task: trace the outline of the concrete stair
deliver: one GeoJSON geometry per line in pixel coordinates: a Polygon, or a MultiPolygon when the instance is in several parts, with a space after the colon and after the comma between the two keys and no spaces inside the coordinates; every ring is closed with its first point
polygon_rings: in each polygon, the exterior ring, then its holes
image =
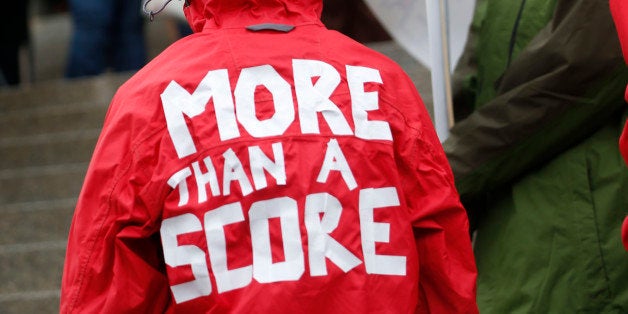
{"type": "Polygon", "coordinates": [[[17,89],[2,90],[0,94],[0,175],[0,249],[0,313],[58,313],[60,286],[68,232],[77,197],[110,100],[119,86],[128,78],[130,74],[119,74],[75,81],[54,81],[17,89]]]}

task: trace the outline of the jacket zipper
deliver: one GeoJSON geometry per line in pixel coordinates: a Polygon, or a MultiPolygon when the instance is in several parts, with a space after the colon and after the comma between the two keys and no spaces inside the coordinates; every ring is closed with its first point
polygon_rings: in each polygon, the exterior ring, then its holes
{"type": "Polygon", "coordinates": [[[514,51],[514,46],[515,46],[518,29],[522,15],[526,2],[526,0],[522,0],[514,25],[511,35],[509,46],[508,58],[507,63],[507,67],[510,66],[510,65],[514,51]]]}

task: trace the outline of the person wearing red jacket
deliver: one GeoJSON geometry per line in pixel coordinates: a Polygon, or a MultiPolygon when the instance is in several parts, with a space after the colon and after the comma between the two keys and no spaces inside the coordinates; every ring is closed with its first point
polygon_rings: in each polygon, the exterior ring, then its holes
{"type": "Polygon", "coordinates": [[[195,34],[176,42],[125,83],[114,96],[84,182],[71,227],[61,291],[61,313],[477,313],[475,294],[476,269],[470,242],[467,216],[454,186],[452,173],[422,102],[411,81],[394,62],[336,32],[327,30],[319,20],[323,1],[235,0],[187,0],[184,10],[195,34]]]}
{"type": "MultiPolygon", "coordinates": [[[[628,65],[628,3],[621,0],[610,0],[610,7],[620,41],[624,58],[628,65]]],[[[628,120],[620,137],[619,144],[620,150],[623,157],[628,165],[628,120]]],[[[628,217],[626,217],[622,226],[622,238],[624,246],[628,251],[628,217]]],[[[625,97],[628,102],[628,88],[627,86],[625,97]]]]}

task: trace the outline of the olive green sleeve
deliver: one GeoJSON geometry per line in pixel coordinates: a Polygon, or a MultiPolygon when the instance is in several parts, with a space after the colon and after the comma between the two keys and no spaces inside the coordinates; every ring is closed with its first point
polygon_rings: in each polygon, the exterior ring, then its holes
{"type": "Polygon", "coordinates": [[[627,76],[615,30],[610,14],[607,0],[559,0],[552,19],[515,58],[496,84],[497,96],[452,128],[450,136],[443,145],[452,167],[460,194],[464,197],[474,196],[504,185],[533,168],[542,164],[585,138],[613,118],[624,105],[622,98],[627,76]]]}

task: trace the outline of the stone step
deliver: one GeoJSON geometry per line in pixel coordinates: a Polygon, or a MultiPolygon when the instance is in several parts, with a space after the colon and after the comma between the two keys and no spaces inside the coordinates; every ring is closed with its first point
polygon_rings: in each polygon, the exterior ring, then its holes
{"type": "MultiPolygon", "coordinates": [[[[70,19],[68,15],[61,18],[32,20],[36,83],[15,88],[0,88],[0,188],[0,233],[0,314],[46,313],[59,313],[60,286],[67,234],[74,206],[84,178],[84,174],[109,104],[118,87],[129,78],[132,73],[112,74],[74,80],[58,80],[61,76],[63,59],[67,54],[54,49],[67,47],[71,25],[70,19]],[[57,71],[59,75],[51,75],[52,70],[57,71]]],[[[148,42],[151,51],[155,50],[155,39],[161,42],[166,39],[169,28],[158,19],[149,27],[148,42]]],[[[159,52],[166,46],[160,45],[159,52]]]]}
{"type": "Polygon", "coordinates": [[[0,170],[0,187],[0,204],[7,204],[44,201],[58,199],[74,198],[78,196],[84,179],[88,163],[76,163],[74,164],[68,164],[34,167],[15,169],[8,169],[0,170]]]}
{"type": "Polygon", "coordinates": [[[0,230],[6,230],[0,238],[0,246],[13,244],[43,242],[48,241],[66,241],[68,234],[76,201],[74,198],[49,201],[20,203],[16,204],[0,205],[0,214],[2,218],[0,221],[0,230]]]}
{"type": "Polygon", "coordinates": [[[35,243],[0,245],[0,294],[0,313],[58,313],[61,281],[66,241],[48,241],[35,243]]]}
{"type": "Polygon", "coordinates": [[[14,293],[4,294],[0,294],[0,313],[7,314],[22,314],[27,313],[50,314],[59,313],[60,295],[60,289],[50,290],[34,291],[14,293]]]}
{"type": "Polygon", "coordinates": [[[0,153],[3,157],[0,161],[0,170],[56,165],[61,164],[83,163],[89,161],[101,130],[99,128],[91,129],[81,129],[81,130],[13,137],[8,137],[0,138],[0,153]]]}
{"type": "Polygon", "coordinates": [[[72,80],[56,80],[29,86],[28,85],[17,88],[13,88],[3,89],[0,95],[0,113],[17,110],[30,109],[38,107],[57,106],[63,106],[68,104],[85,103],[104,103],[108,104],[119,87],[123,83],[130,77],[132,73],[123,73],[121,74],[106,74],[95,77],[72,80]]]}
{"type": "Polygon", "coordinates": [[[43,242],[24,243],[0,245],[0,285],[0,295],[15,294],[36,291],[46,291],[55,290],[60,288],[63,267],[65,256],[65,252],[67,241],[47,241],[43,242]]]}
{"type": "Polygon", "coordinates": [[[47,106],[14,110],[7,110],[0,115],[0,138],[26,136],[45,133],[56,133],[77,130],[101,128],[108,107],[108,103],[101,103],[88,102],[84,103],[69,104],[61,106],[47,106]]]}

